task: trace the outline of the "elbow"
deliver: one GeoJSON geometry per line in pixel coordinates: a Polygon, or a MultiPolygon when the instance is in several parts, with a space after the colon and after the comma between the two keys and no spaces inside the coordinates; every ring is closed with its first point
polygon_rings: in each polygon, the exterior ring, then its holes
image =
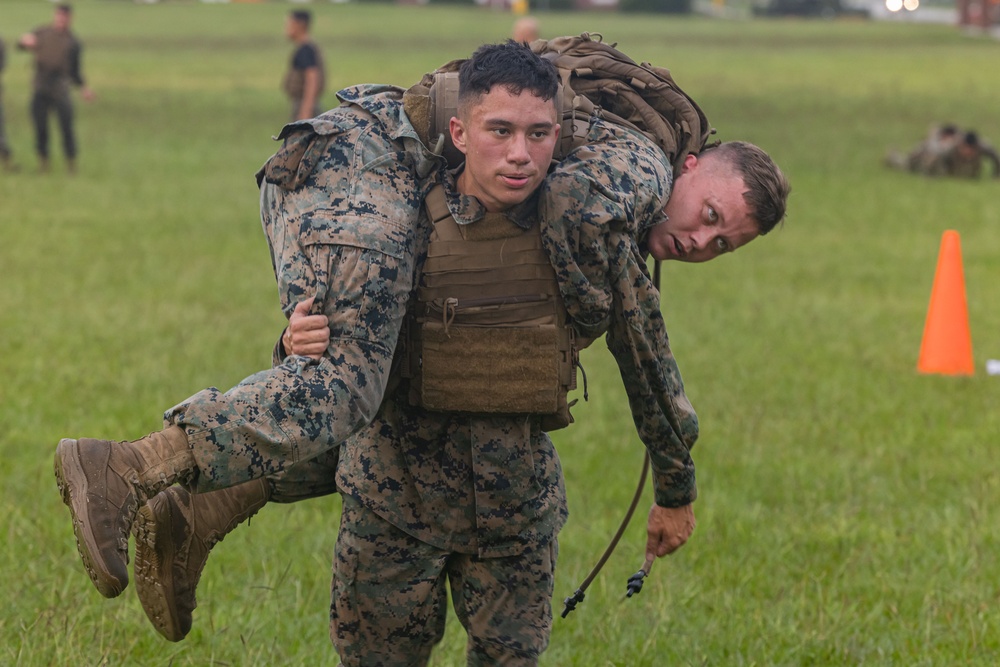
{"type": "Polygon", "coordinates": [[[699,426],[697,417],[692,414],[691,418],[682,427],[680,431],[681,440],[686,448],[690,451],[694,446],[697,440],[699,433],[699,426]]]}

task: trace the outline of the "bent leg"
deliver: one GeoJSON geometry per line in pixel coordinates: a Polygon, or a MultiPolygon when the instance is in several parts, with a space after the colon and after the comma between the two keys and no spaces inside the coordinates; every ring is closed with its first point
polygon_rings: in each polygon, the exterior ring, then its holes
{"type": "Polygon", "coordinates": [[[336,493],[335,477],[338,449],[335,448],[315,458],[289,467],[282,473],[229,488],[202,494],[190,494],[180,486],[173,486],[157,495],[139,510],[136,520],[135,578],[137,595],[148,618],[156,630],[169,641],[180,641],[186,637],[193,625],[193,612],[197,606],[197,586],[210,554],[218,542],[270,502],[289,503],[336,493]]]}
{"type": "Polygon", "coordinates": [[[328,350],[320,362],[292,356],[275,368],[258,373],[224,394],[213,388],[199,393],[165,413],[165,422],[184,427],[201,471],[195,491],[206,491],[281,472],[290,464],[311,458],[334,447],[373,419],[385,392],[394,351],[405,316],[414,277],[420,193],[415,177],[402,164],[395,189],[368,175],[353,175],[349,164],[328,164],[322,171],[323,177],[353,195],[334,206],[332,192],[320,187],[288,191],[268,182],[261,188],[261,219],[269,243],[282,307],[287,317],[300,301],[314,296],[313,312],[327,315],[331,334],[328,350]],[[382,204],[377,212],[370,209],[374,200],[382,204]]]}
{"type": "Polygon", "coordinates": [[[335,479],[340,447],[335,447],[313,458],[291,466],[282,473],[267,478],[271,486],[271,502],[287,504],[338,493],[335,479]]]}
{"type": "Polygon", "coordinates": [[[280,473],[292,464],[312,458],[339,445],[341,441],[372,418],[382,392],[382,380],[361,372],[362,363],[346,361],[352,355],[346,350],[337,366],[327,359],[316,362],[300,357],[290,357],[278,367],[255,374],[224,394],[213,388],[202,391],[171,409],[164,416],[165,423],[183,426],[199,470],[193,491],[203,492],[235,485],[258,477],[280,473]]]}
{"type": "Polygon", "coordinates": [[[330,321],[331,341],[325,357],[317,361],[301,357],[288,357],[280,366],[255,374],[224,394],[213,388],[200,392],[166,412],[164,421],[184,427],[200,471],[194,490],[202,492],[281,472],[290,464],[309,459],[335,446],[372,420],[381,403],[412,282],[412,262],[368,248],[323,243],[305,248],[310,273],[324,272],[316,281],[324,287],[319,306],[330,321]]]}

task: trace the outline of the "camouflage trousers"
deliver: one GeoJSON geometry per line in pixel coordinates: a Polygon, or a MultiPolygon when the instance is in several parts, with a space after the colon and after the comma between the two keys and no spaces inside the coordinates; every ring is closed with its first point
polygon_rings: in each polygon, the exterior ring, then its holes
{"type": "Polygon", "coordinates": [[[383,396],[413,279],[413,256],[376,223],[369,224],[366,234],[358,222],[343,229],[318,228],[314,218],[330,214],[322,211],[313,214],[311,229],[300,229],[310,221],[304,214],[289,216],[284,213],[298,205],[296,195],[266,184],[262,190],[262,219],[269,242],[284,312],[289,315],[299,301],[314,296],[313,314],[326,314],[332,335],[326,355],[318,361],[292,355],[274,368],[252,375],[225,393],[209,387],[164,413],[164,424],[184,427],[199,470],[192,491],[203,492],[229,487],[258,477],[276,474],[295,464],[331,452],[335,456],[341,442],[374,418],[383,396]]]}
{"type": "Polygon", "coordinates": [[[360,504],[356,499],[345,495],[335,558],[332,589],[330,634],[344,667],[414,667],[427,664],[433,647],[443,638],[447,609],[446,579],[449,583],[455,611],[468,635],[467,661],[469,666],[534,666],[548,644],[552,621],[551,601],[558,548],[557,539],[529,548],[517,556],[484,559],[473,555],[442,551],[405,534],[360,504]]]}
{"type": "Polygon", "coordinates": [[[43,158],[49,158],[49,113],[55,111],[61,133],[63,153],[69,159],[74,159],[77,154],[77,146],[73,123],[74,119],[74,113],[72,101],[68,85],[47,89],[40,89],[35,91],[31,100],[30,111],[35,131],[35,145],[37,154],[43,158]]]}
{"type": "Polygon", "coordinates": [[[164,422],[184,427],[199,472],[191,490],[199,493],[233,486],[259,477],[277,474],[318,456],[335,457],[329,466],[331,481],[340,444],[352,431],[371,420],[375,407],[369,408],[356,398],[358,394],[369,394],[375,406],[381,393],[380,386],[360,387],[350,385],[332,362],[325,358],[317,362],[301,357],[289,357],[278,367],[252,375],[224,394],[214,387],[202,391],[164,413],[164,422]]]}

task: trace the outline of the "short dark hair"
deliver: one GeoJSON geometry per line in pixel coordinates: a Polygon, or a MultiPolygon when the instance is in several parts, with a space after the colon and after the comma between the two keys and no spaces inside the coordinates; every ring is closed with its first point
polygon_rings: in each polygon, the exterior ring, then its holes
{"type": "Polygon", "coordinates": [[[503,86],[510,94],[518,95],[526,90],[545,100],[553,99],[558,92],[559,78],[554,66],[531,50],[527,45],[509,39],[502,43],[483,45],[476,50],[469,59],[462,63],[459,72],[459,87],[458,106],[459,114],[470,103],[489,93],[496,86],[503,86]]]}
{"type": "Polygon", "coordinates": [[[55,6],[55,11],[69,15],[73,14],[72,13],[72,5],[64,3],[60,3],[55,6]]]}
{"type": "Polygon", "coordinates": [[[705,150],[702,155],[711,155],[719,159],[727,161],[742,178],[747,189],[742,195],[748,206],[748,212],[755,222],[761,235],[767,234],[784,218],[791,186],[787,179],[771,157],[764,151],[751,143],[740,141],[729,141],[705,150]]]}
{"type": "Polygon", "coordinates": [[[308,29],[310,25],[312,16],[310,11],[302,10],[296,10],[289,12],[292,19],[298,22],[308,29]]]}

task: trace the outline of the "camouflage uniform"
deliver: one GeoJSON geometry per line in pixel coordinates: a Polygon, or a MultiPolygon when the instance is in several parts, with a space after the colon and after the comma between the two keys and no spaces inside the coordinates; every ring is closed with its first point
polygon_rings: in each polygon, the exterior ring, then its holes
{"type": "MultiPolygon", "coordinates": [[[[345,665],[421,665],[444,632],[445,579],[450,580],[458,614],[469,635],[469,664],[534,664],[547,644],[551,623],[551,601],[557,533],[568,517],[560,462],[549,436],[540,429],[540,415],[497,416],[434,412],[410,405],[405,381],[388,393],[375,420],[342,445],[336,481],[346,501],[338,542],[331,610],[331,636],[345,665]]],[[[478,200],[457,193],[453,173],[443,179],[450,210],[459,224],[473,224],[486,213],[478,200]]],[[[506,211],[507,218],[524,227],[532,225],[538,210],[536,197],[506,211]]]]}
{"type": "Polygon", "coordinates": [[[659,306],[659,294],[649,275],[643,243],[649,228],[665,219],[663,212],[673,185],[672,169],[661,150],[642,134],[599,120],[592,124],[586,145],[571,152],[542,185],[540,208],[543,244],[555,269],[566,309],[579,336],[590,340],[606,333],[606,342],[620,369],[639,436],[650,454],[657,504],[667,507],[683,507],[696,499],[694,465],[689,453],[698,435],[698,421],[684,389],[659,306]]]}
{"type": "MultiPolygon", "coordinates": [[[[376,419],[343,444],[336,481],[346,500],[338,542],[331,616],[331,635],[345,664],[422,664],[443,631],[444,578],[450,579],[458,613],[469,634],[468,664],[534,664],[548,642],[557,533],[567,517],[564,483],[557,453],[536,416],[476,416],[431,412],[409,405],[405,385],[387,397],[376,419]],[[470,616],[462,610],[473,601],[484,604],[492,613],[470,616]],[[504,598],[511,601],[513,608],[492,607],[504,598]]],[[[538,196],[506,212],[511,220],[526,227],[540,212],[543,238],[575,328],[590,340],[606,333],[609,346],[620,366],[638,430],[653,460],[657,503],[677,507],[695,500],[694,468],[688,452],[697,436],[697,423],[670,350],[655,288],[650,280],[638,239],[661,218],[672,184],[671,170],[659,148],[640,135],[598,121],[590,132],[591,145],[573,152],[546,181],[538,196]]],[[[444,179],[449,207],[458,224],[472,224],[486,213],[477,200],[456,193],[451,177],[444,179]]]]}
{"type": "Polygon", "coordinates": [[[314,312],[327,314],[332,336],[327,356],[318,361],[292,356],[276,367],[251,376],[225,394],[214,388],[206,389],[164,413],[165,424],[184,427],[199,469],[194,488],[200,492],[226,487],[280,471],[321,454],[336,456],[330,449],[371,420],[381,402],[413,280],[418,237],[416,231],[428,175],[435,173],[438,160],[424,148],[402,110],[401,89],[388,86],[361,86],[340,91],[342,106],[314,119],[287,125],[280,135],[286,144],[260,171],[262,220],[269,243],[283,311],[289,315],[298,302],[315,295],[314,312]]]}
{"type": "Polygon", "coordinates": [[[58,30],[50,26],[45,26],[33,31],[36,39],[34,89],[30,108],[36,135],[36,151],[41,158],[48,158],[49,152],[48,113],[55,109],[61,130],[64,153],[68,159],[73,159],[78,154],[73,124],[73,107],[70,92],[71,84],[83,87],[84,83],[81,71],[81,43],[70,30],[58,30]]]}
{"type": "MultiPolygon", "coordinates": [[[[364,193],[367,183],[324,183],[324,179],[344,180],[351,156],[370,153],[345,149],[340,142],[385,131],[354,110],[361,118],[339,124],[336,112],[291,128],[311,127],[327,141],[303,140],[286,129],[286,156],[268,163],[266,177],[287,187],[306,186],[286,192],[265,185],[264,217],[286,313],[320,286],[333,337],[330,348],[339,358],[313,364],[294,356],[223,395],[208,389],[167,413],[167,422],[184,425],[202,470],[198,488],[204,490],[271,473],[277,500],[295,500],[334,491],[328,475],[337,463],[336,448],[323,450],[359,427],[342,445],[335,483],[345,496],[337,549],[331,607],[331,636],[344,664],[423,664],[444,631],[445,577],[450,580],[457,613],[469,635],[468,664],[534,664],[548,643],[558,532],[567,518],[565,488],[558,456],[537,415],[493,416],[432,412],[409,405],[406,383],[393,381],[371,423],[364,424],[383,386],[405,299],[412,287],[412,258],[424,253],[428,220],[418,204],[432,179],[421,181],[424,153],[386,155],[385,161],[356,159],[357,165],[384,165],[372,180],[400,196],[397,211],[383,205],[384,191],[373,193],[379,201],[350,227],[338,222],[368,199],[342,196],[364,193]],[[342,282],[330,278],[358,261],[340,246],[355,254],[361,247],[391,258],[393,245],[410,263],[399,262],[393,274],[368,259],[363,264],[379,280],[366,286],[379,295],[391,289],[395,297],[369,315],[338,321],[364,301],[350,271],[342,282]],[[389,216],[410,221],[401,240],[393,242],[389,216]],[[369,397],[362,407],[354,397],[359,389],[369,397]],[[373,339],[371,331],[393,334],[373,339]]],[[[592,145],[576,151],[557,167],[538,194],[505,214],[514,222],[527,228],[541,212],[543,237],[575,327],[588,339],[608,333],[608,344],[621,368],[638,429],[654,463],[657,502],[674,507],[690,503],[695,497],[693,465],[687,453],[697,434],[697,421],[686,399],[638,239],[661,217],[671,186],[671,170],[659,149],[642,136],[597,122],[591,130],[592,145]]],[[[443,178],[450,210],[459,224],[473,224],[486,213],[477,200],[457,193],[453,174],[443,178]]],[[[349,92],[341,97],[373,112],[365,100],[349,92]]],[[[402,113],[390,103],[378,111],[402,113]]]]}

